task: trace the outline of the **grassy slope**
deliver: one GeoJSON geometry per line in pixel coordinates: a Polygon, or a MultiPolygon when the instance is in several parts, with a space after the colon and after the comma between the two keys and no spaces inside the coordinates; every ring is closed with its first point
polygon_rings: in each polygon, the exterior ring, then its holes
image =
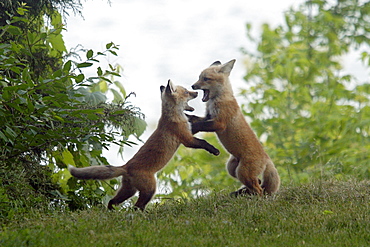
{"type": "Polygon", "coordinates": [[[230,198],[225,191],[203,198],[182,202],[168,201],[161,205],[155,205],[148,207],[148,212],[144,213],[128,210],[109,212],[102,208],[94,208],[86,211],[42,214],[35,212],[3,227],[0,237],[0,246],[253,246],[368,246],[370,242],[370,181],[362,182],[333,182],[317,183],[299,186],[286,187],[274,198],[230,198]]]}

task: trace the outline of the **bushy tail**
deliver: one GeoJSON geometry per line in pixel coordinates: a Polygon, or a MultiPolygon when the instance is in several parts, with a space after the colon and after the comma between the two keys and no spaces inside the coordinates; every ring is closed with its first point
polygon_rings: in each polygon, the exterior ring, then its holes
{"type": "Polygon", "coordinates": [[[272,161],[268,161],[266,168],[263,174],[263,182],[262,187],[264,190],[264,192],[270,195],[278,190],[280,186],[280,178],[278,174],[277,170],[274,165],[272,161]]]}
{"type": "Polygon", "coordinates": [[[122,166],[117,167],[113,166],[93,166],[81,168],[77,168],[73,166],[69,165],[68,169],[73,176],[79,179],[91,179],[102,180],[111,179],[126,174],[126,169],[122,166]]]}

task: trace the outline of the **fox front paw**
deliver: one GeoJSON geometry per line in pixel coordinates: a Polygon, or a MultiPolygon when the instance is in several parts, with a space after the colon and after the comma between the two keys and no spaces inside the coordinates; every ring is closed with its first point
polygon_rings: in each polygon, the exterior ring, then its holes
{"type": "Polygon", "coordinates": [[[220,152],[217,148],[213,147],[209,152],[214,155],[217,156],[221,153],[220,152]]]}
{"type": "Polygon", "coordinates": [[[110,200],[108,204],[108,207],[107,208],[112,211],[113,210],[115,210],[114,206],[113,208],[114,203],[110,200]]]}
{"type": "Polygon", "coordinates": [[[193,115],[185,114],[188,119],[188,120],[190,123],[194,123],[197,122],[202,121],[203,118],[193,115]]]}

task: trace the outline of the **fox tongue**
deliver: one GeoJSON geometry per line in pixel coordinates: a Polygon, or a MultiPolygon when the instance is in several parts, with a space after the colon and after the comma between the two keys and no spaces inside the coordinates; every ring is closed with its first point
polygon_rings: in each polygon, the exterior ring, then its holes
{"type": "Polygon", "coordinates": [[[204,89],[203,92],[204,92],[202,100],[203,102],[207,102],[209,99],[209,95],[210,91],[206,89],[204,89]]]}

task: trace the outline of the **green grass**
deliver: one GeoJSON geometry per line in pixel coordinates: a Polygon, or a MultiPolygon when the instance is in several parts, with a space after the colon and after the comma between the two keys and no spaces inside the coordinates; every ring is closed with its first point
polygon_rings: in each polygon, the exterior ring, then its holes
{"type": "Polygon", "coordinates": [[[230,198],[227,191],[218,192],[206,197],[185,201],[175,201],[167,200],[164,204],[150,205],[145,213],[129,209],[110,212],[103,208],[96,207],[88,210],[75,212],[57,212],[39,213],[35,211],[3,226],[0,236],[0,246],[177,246],[332,246],[370,246],[370,181],[356,182],[327,182],[285,187],[274,197],[266,198],[250,197],[230,198]]]}

